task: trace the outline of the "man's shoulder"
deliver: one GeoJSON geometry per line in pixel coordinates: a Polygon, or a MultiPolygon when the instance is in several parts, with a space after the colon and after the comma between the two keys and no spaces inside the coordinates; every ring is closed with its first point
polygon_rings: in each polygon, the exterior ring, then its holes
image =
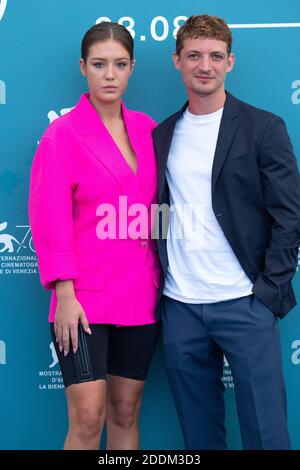
{"type": "Polygon", "coordinates": [[[230,99],[238,106],[239,114],[242,119],[250,120],[254,123],[260,123],[264,122],[266,123],[273,120],[282,120],[281,117],[267,110],[253,105],[240,99],[239,99],[232,95],[230,95],[230,99]]]}

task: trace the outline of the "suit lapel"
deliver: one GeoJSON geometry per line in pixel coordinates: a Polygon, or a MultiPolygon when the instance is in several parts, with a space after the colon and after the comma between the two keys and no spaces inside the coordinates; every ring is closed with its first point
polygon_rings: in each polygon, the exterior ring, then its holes
{"type": "Polygon", "coordinates": [[[186,102],[181,110],[174,114],[166,121],[164,123],[158,135],[156,135],[154,130],[154,141],[155,147],[157,154],[158,176],[158,183],[159,201],[161,201],[162,196],[166,183],[166,169],[168,157],[171,145],[176,124],[178,120],[182,115],[188,104],[186,102]]]}
{"type": "Polygon", "coordinates": [[[230,150],[231,144],[236,133],[239,125],[238,112],[238,101],[233,96],[226,92],[226,99],[223,113],[220,125],[216,148],[214,157],[214,161],[212,171],[212,191],[214,190],[215,186],[225,160],[230,150]]]}

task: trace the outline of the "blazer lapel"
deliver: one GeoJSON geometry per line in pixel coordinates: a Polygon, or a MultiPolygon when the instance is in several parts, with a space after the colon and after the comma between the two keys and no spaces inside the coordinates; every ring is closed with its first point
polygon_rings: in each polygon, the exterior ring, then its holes
{"type": "Polygon", "coordinates": [[[238,112],[238,101],[233,96],[226,92],[226,99],[225,103],[219,131],[215,153],[214,157],[214,161],[212,171],[212,191],[214,190],[215,186],[225,160],[228,154],[234,137],[239,125],[238,112]]]}
{"type": "MultiPolygon", "coordinates": [[[[93,155],[98,159],[101,164],[107,168],[114,178],[116,178],[121,187],[124,194],[135,198],[137,190],[137,185],[135,181],[135,176],[133,172],[127,164],[113,139],[104,125],[100,117],[89,101],[89,95],[85,94],[81,98],[77,106],[71,111],[78,131],[82,134],[84,143],[93,155]]],[[[123,119],[128,121],[127,116],[127,111],[122,103],[122,110],[125,115],[123,119]]],[[[129,122],[125,122],[127,129],[132,127],[129,122]]],[[[135,132],[130,132],[132,136],[135,132]]]]}
{"type": "Polygon", "coordinates": [[[151,144],[152,149],[152,141],[148,138],[151,137],[144,134],[151,131],[145,127],[143,119],[140,120],[138,115],[128,110],[122,102],[122,109],[123,117],[127,132],[129,141],[136,157],[137,164],[136,175],[132,170],[122,156],[128,175],[127,182],[128,186],[128,195],[131,194],[135,200],[143,201],[143,195],[147,190],[147,185],[149,180],[147,154],[148,156],[148,150],[149,140],[151,144]]]}
{"type": "Polygon", "coordinates": [[[166,182],[166,170],[167,162],[176,123],[180,118],[188,105],[188,101],[179,112],[174,114],[163,123],[160,129],[158,128],[159,133],[158,134],[154,128],[154,142],[157,155],[158,179],[158,192],[159,200],[160,202],[165,188],[166,182]]]}

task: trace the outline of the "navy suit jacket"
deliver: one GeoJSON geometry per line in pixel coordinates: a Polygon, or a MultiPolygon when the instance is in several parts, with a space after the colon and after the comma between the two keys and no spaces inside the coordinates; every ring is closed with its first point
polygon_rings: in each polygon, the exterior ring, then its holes
{"type": "MultiPolygon", "coordinates": [[[[283,120],[274,114],[251,106],[237,99],[227,92],[214,158],[211,187],[213,211],[222,230],[243,269],[254,285],[253,292],[276,316],[283,317],[296,303],[291,282],[296,270],[300,240],[300,179],[295,158],[290,140],[283,120]]],[[[169,204],[169,191],[166,178],[166,168],[169,151],[176,123],[188,105],[187,102],[182,109],[168,118],[152,131],[158,164],[159,204],[169,204]]],[[[163,269],[160,296],[162,295],[168,263],[166,240],[162,238],[161,228],[158,243],[158,251],[163,269]]],[[[159,317],[159,303],[157,312],[159,317]]],[[[183,159],[188,157],[182,154],[183,159]]]]}

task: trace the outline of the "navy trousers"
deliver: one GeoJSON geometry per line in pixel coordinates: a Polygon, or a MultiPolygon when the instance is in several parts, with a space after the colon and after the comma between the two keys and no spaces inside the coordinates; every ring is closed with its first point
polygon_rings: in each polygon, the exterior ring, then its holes
{"type": "Polygon", "coordinates": [[[166,368],[187,449],[226,449],[226,441],[224,395],[224,386],[222,382],[223,362],[224,353],[233,375],[237,408],[243,445],[244,449],[291,449],[286,420],[286,394],[282,371],[280,340],[277,321],[272,312],[254,294],[238,299],[210,304],[186,304],[164,296],[162,303],[162,318],[166,368]]]}

